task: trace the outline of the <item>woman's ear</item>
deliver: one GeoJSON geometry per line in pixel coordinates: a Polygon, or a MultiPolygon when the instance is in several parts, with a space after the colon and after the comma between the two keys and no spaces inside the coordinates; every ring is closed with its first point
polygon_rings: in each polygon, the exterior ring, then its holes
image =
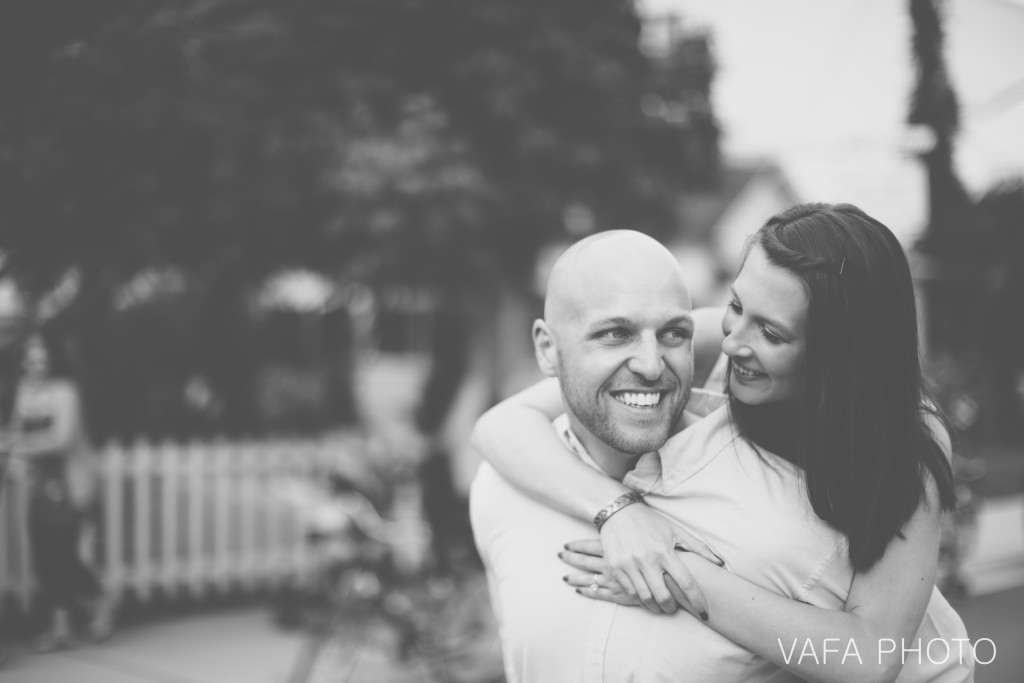
{"type": "Polygon", "coordinates": [[[558,373],[557,352],[554,337],[550,329],[544,320],[538,319],[534,322],[532,330],[535,353],[539,368],[545,376],[556,377],[558,373]]]}

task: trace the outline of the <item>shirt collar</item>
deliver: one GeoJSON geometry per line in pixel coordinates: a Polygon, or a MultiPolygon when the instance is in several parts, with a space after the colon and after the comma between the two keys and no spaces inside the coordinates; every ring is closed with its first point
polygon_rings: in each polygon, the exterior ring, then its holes
{"type": "Polygon", "coordinates": [[[688,428],[727,403],[727,397],[724,393],[694,387],[684,410],[683,421],[684,429],[668,439],[658,451],[642,456],[633,470],[628,474],[623,482],[632,487],[650,492],[661,480],[663,487],[671,486],[675,475],[684,475],[680,468],[687,467],[683,457],[688,455],[685,449],[676,445],[680,440],[680,435],[688,428]],[[663,481],[663,475],[669,473],[663,481]]]}
{"type": "MultiPolygon", "coordinates": [[[[665,470],[671,472],[681,458],[680,449],[671,447],[677,435],[670,438],[660,450],[642,456],[635,467],[626,476],[624,483],[632,487],[651,491],[665,470]]],[[[691,392],[689,400],[684,411],[684,425],[688,426],[702,419],[726,403],[728,397],[723,393],[695,387],[691,392]]],[[[554,419],[553,424],[559,437],[568,448],[585,463],[595,469],[603,472],[602,468],[594,461],[573,431],[567,414],[563,414],[554,419]]]]}
{"type": "Polygon", "coordinates": [[[599,471],[603,471],[597,463],[592,458],[572,430],[571,424],[567,414],[562,413],[553,422],[557,434],[564,444],[578,457],[586,464],[599,471]]]}

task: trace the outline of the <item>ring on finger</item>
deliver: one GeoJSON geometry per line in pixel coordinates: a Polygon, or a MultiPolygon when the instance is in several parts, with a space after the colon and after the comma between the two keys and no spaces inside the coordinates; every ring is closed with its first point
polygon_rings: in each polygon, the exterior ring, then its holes
{"type": "Polygon", "coordinates": [[[596,590],[601,587],[598,582],[599,578],[600,578],[600,574],[594,574],[591,582],[588,587],[592,590],[596,590]]]}

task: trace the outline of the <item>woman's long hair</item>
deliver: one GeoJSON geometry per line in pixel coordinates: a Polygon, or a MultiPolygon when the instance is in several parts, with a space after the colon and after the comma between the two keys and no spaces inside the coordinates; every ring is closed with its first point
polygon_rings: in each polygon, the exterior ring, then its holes
{"type": "Polygon", "coordinates": [[[851,204],[801,204],[772,217],[751,239],[765,250],[769,262],[799,276],[809,293],[802,390],[794,405],[747,406],[732,398],[733,415],[741,434],[752,442],[787,457],[804,469],[810,503],[818,516],[847,536],[853,569],[863,571],[874,565],[926,497],[927,470],[937,483],[940,505],[947,510],[956,503],[950,466],[926,421],[918,347],[917,315],[909,266],[901,245],[889,229],[851,204]]]}

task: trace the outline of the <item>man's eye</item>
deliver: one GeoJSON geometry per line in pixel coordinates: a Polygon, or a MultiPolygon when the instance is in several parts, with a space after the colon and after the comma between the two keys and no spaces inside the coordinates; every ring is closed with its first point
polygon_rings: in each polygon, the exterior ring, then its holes
{"type": "Polygon", "coordinates": [[[689,329],[685,328],[672,328],[663,332],[662,337],[668,340],[684,342],[690,339],[692,335],[689,329]]]}
{"type": "Polygon", "coordinates": [[[614,329],[604,330],[598,334],[598,338],[609,340],[621,340],[628,337],[628,332],[621,328],[612,328],[614,329]]]}
{"type": "Polygon", "coordinates": [[[729,309],[737,313],[742,313],[742,308],[739,303],[735,300],[731,300],[727,305],[729,309]]]}

